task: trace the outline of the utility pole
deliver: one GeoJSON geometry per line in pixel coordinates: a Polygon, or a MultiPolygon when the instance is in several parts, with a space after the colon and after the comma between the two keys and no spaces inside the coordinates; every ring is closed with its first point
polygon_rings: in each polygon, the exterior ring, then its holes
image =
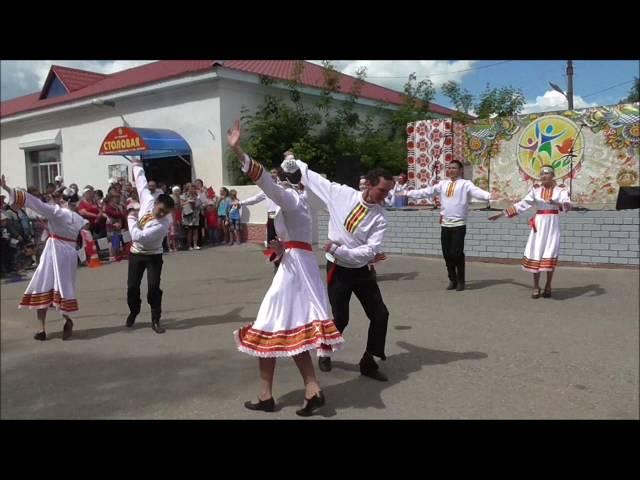
{"type": "Polygon", "coordinates": [[[568,110],[574,110],[573,97],[573,75],[574,73],[572,60],[567,60],[567,67],[566,71],[567,77],[567,91],[566,95],[568,103],[568,110]]]}

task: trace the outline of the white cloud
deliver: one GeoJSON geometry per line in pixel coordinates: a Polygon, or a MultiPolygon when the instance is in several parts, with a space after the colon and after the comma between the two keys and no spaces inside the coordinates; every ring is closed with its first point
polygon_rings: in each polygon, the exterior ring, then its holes
{"type": "MultiPolygon", "coordinates": [[[[474,60],[460,60],[456,61],[434,60],[338,60],[332,62],[340,72],[353,75],[359,67],[367,67],[367,81],[401,91],[411,73],[415,73],[419,81],[428,77],[437,88],[447,81],[461,82],[478,61],[474,60]]],[[[0,61],[1,86],[0,99],[5,100],[19,96],[34,93],[41,89],[52,64],[109,74],[150,62],[149,60],[117,60],[113,61],[101,60],[55,60],[21,61],[0,61]]],[[[318,60],[311,61],[320,64],[318,60]]]]}
{"type": "MultiPolygon", "coordinates": [[[[363,60],[332,61],[337,70],[345,74],[354,75],[357,69],[363,67],[367,67],[367,81],[401,91],[411,73],[416,73],[418,81],[423,80],[427,77],[433,82],[434,86],[438,87],[448,81],[462,82],[463,77],[472,72],[470,70],[477,61],[471,60],[448,61],[444,60],[363,60]]],[[[314,63],[321,64],[319,60],[310,60],[314,63]]]]}
{"type": "MultiPolygon", "coordinates": [[[[547,90],[543,96],[537,96],[535,102],[525,104],[522,113],[530,113],[551,111],[558,110],[566,110],[568,107],[566,98],[559,92],[552,90],[547,90]]],[[[576,109],[592,107],[598,105],[595,103],[591,103],[587,102],[579,96],[574,95],[574,108],[576,109]]]]}
{"type": "Polygon", "coordinates": [[[102,60],[31,60],[27,61],[19,60],[2,60],[0,64],[0,97],[2,101],[39,91],[42,87],[52,65],[58,65],[101,73],[109,74],[150,62],[150,60],[118,60],[114,61],[102,60]]]}

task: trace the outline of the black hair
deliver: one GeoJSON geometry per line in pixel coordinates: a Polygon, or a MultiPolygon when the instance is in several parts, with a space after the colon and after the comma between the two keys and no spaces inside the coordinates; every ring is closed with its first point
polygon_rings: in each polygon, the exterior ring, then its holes
{"type": "Polygon", "coordinates": [[[461,162],[458,160],[452,160],[448,163],[451,164],[457,164],[460,169],[462,169],[464,168],[462,162],[461,162]]]}
{"type": "Polygon", "coordinates": [[[301,179],[301,172],[298,168],[295,172],[289,173],[283,171],[282,177],[283,176],[285,180],[292,184],[296,185],[300,183],[301,179]]]}
{"type": "Polygon", "coordinates": [[[95,192],[96,196],[99,196],[97,197],[103,198],[104,196],[104,194],[102,190],[98,189],[95,192]]]}
{"type": "Polygon", "coordinates": [[[68,196],[63,194],[62,197],[63,200],[69,203],[75,203],[79,202],[79,196],[74,192],[73,194],[68,196]]]}
{"type": "Polygon", "coordinates": [[[163,204],[166,208],[170,210],[175,208],[175,202],[169,194],[163,193],[158,196],[158,197],[155,202],[156,204],[159,203],[163,204]]]}
{"type": "Polygon", "coordinates": [[[365,178],[371,186],[376,186],[380,181],[380,176],[386,180],[393,180],[393,177],[386,169],[378,167],[369,171],[365,176],[365,178]]]}

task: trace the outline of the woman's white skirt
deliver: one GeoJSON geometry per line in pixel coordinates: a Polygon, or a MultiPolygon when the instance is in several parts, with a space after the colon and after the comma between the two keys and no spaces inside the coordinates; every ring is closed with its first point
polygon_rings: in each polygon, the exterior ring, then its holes
{"type": "Polygon", "coordinates": [[[333,321],[327,294],[314,254],[310,251],[293,248],[286,250],[273,281],[262,302],[256,320],[252,323],[234,332],[235,341],[239,350],[250,355],[264,358],[273,357],[291,357],[315,348],[318,356],[327,356],[340,348],[344,340],[333,321]]]}
{"type": "Polygon", "coordinates": [[[77,312],[78,308],[75,289],[75,281],[78,257],[74,245],[69,242],[54,239],[50,237],[47,241],[40,259],[40,262],[24,293],[18,308],[40,309],[52,307],[57,309],[64,313],[77,312]]]}
{"type": "Polygon", "coordinates": [[[556,268],[559,254],[560,244],[560,223],[558,214],[536,214],[532,221],[535,222],[536,232],[532,227],[525,250],[522,262],[522,268],[526,271],[533,273],[537,273],[547,271],[553,272],[556,268]]]}

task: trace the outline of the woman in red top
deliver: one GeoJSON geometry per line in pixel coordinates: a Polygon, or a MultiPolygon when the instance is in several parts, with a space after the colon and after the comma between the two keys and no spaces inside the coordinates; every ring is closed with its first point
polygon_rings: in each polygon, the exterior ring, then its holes
{"type": "Polygon", "coordinates": [[[102,226],[106,219],[106,215],[102,212],[95,199],[95,193],[92,187],[86,186],[83,192],[83,198],[78,205],[78,213],[84,218],[89,221],[91,231],[95,236],[101,232],[102,226]]]}
{"type": "Polygon", "coordinates": [[[113,193],[109,193],[105,199],[104,211],[107,216],[106,224],[107,232],[107,238],[109,242],[109,251],[110,261],[114,261],[120,258],[122,251],[123,242],[122,237],[122,227],[126,223],[126,213],[123,206],[119,203],[120,197],[115,190],[113,193]]]}

